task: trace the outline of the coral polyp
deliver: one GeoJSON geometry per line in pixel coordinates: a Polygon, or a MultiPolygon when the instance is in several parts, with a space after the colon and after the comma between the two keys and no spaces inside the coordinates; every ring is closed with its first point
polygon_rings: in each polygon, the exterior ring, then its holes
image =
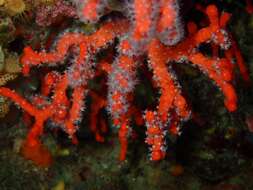
{"type": "Polygon", "coordinates": [[[12,16],[19,15],[17,14],[22,14],[26,9],[26,5],[24,1],[22,0],[5,0],[4,5],[8,14],[12,16]]]}
{"type": "MultiPolygon", "coordinates": [[[[85,104],[85,98],[89,90],[88,81],[95,77],[99,69],[104,70],[108,77],[107,101],[102,98],[100,108],[106,107],[111,116],[114,126],[118,128],[118,135],[121,148],[119,159],[125,161],[128,145],[128,140],[131,136],[133,131],[131,124],[132,118],[144,120],[146,127],[146,142],[150,147],[150,159],[156,161],[165,158],[167,149],[166,140],[168,133],[180,134],[180,123],[187,120],[191,117],[191,110],[183,93],[172,66],[173,62],[179,64],[189,63],[196,67],[216,84],[224,95],[224,104],[231,113],[237,109],[237,95],[232,84],[235,66],[232,61],[236,54],[236,45],[232,40],[231,35],[226,27],[230,17],[228,13],[220,13],[215,5],[210,5],[202,10],[208,20],[206,26],[199,28],[194,22],[189,22],[185,31],[181,16],[179,2],[175,0],[134,0],[125,2],[126,12],[125,16],[100,20],[108,8],[109,3],[105,0],[87,0],[81,1],[75,0],[74,3],[77,7],[77,12],[81,22],[92,23],[100,22],[98,29],[90,35],[86,35],[80,32],[66,32],[59,37],[55,44],[55,48],[49,52],[33,50],[31,46],[25,47],[21,60],[23,75],[29,75],[31,67],[45,66],[56,67],[70,54],[74,57],[63,72],[55,70],[48,72],[42,80],[41,90],[40,94],[33,97],[31,102],[25,99],[9,88],[0,87],[0,95],[9,98],[21,107],[26,112],[34,118],[34,123],[27,137],[26,146],[34,147],[40,145],[40,137],[43,133],[44,124],[49,120],[67,133],[69,137],[74,139],[80,123],[85,104]],[[136,70],[144,65],[148,67],[153,76],[152,81],[153,86],[159,93],[158,105],[154,108],[148,108],[142,111],[133,104],[134,88],[138,82],[136,70]],[[109,58],[96,60],[97,54],[111,47],[115,48],[116,54],[109,58]],[[212,55],[208,56],[202,52],[200,46],[205,44],[212,47],[212,55]],[[143,112],[143,118],[138,118],[140,112],[143,112]],[[220,55],[216,53],[218,51],[225,52],[220,55]]],[[[102,129],[92,127],[98,141],[104,141],[100,134],[102,129]]],[[[239,66],[241,71],[244,65],[240,62],[239,66]]],[[[244,68],[243,76],[247,76],[247,72],[244,68]]]]}

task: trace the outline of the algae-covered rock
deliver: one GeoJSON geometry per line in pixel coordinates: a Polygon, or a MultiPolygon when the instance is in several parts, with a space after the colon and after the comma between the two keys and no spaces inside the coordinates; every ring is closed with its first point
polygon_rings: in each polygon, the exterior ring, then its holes
{"type": "Polygon", "coordinates": [[[3,70],[4,66],[4,57],[5,59],[4,53],[1,45],[0,48],[0,72],[3,70]]]}
{"type": "Polygon", "coordinates": [[[0,20],[0,44],[5,44],[13,40],[14,38],[15,27],[11,19],[12,18],[6,17],[1,19],[0,20]]]}

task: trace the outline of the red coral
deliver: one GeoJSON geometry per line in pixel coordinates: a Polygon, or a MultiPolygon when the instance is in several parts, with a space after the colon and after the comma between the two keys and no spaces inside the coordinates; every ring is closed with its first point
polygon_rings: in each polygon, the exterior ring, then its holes
{"type": "Polygon", "coordinates": [[[251,0],[246,0],[246,11],[250,14],[252,14],[253,12],[253,4],[251,0]]]}
{"type": "MultiPolygon", "coordinates": [[[[175,62],[179,63],[190,62],[211,78],[221,90],[225,97],[224,103],[229,111],[235,111],[237,107],[237,97],[231,82],[233,78],[233,65],[231,60],[235,55],[239,61],[239,66],[244,78],[248,81],[248,74],[240,58],[236,44],[230,39],[230,35],[225,28],[230,16],[225,13],[219,15],[216,5],[210,5],[205,9],[201,9],[207,16],[209,21],[208,26],[200,29],[193,23],[188,23],[188,34],[182,41],[182,34],[183,28],[180,21],[179,6],[177,0],[162,0],[158,1],[148,0],[135,0],[130,6],[131,20],[130,24],[124,19],[112,20],[103,24],[96,32],[89,36],[78,33],[66,33],[60,37],[54,51],[48,53],[44,52],[37,52],[28,47],[24,48],[24,54],[21,60],[24,74],[29,74],[30,67],[45,64],[58,63],[63,61],[70,48],[74,46],[79,48],[79,53],[75,60],[63,74],[52,72],[45,76],[41,91],[41,96],[35,97],[32,103],[27,101],[8,88],[0,88],[0,94],[11,99],[36,119],[26,141],[31,147],[40,144],[39,138],[42,134],[45,121],[49,119],[64,130],[70,137],[74,137],[81,117],[81,112],[84,107],[84,101],[85,95],[88,90],[87,81],[96,75],[95,66],[108,72],[108,101],[91,92],[92,99],[97,101],[97,105],[93,105],[91,110],[94,118],[98,111],[106,106],[112,117],[114,125],[119,127],[119,141],[121,145],[120,160],[125,160],[128,144],[128,137],[131,136],[132,129],[130,124],[132,115],[141,125],[143,120],[139,118],[139,110],[132,105],[134,87],[137,82],[136,77],[136,72],[143,59],[143,55],[147,54],[149,67],[152,71],[155,85],[160,91],[161,96],[156,110],[146,110],[144,117],[147,128],[147,136],[146,141],[151,147],[151,160],[159,160],[165,158],[166,148],[165,138],[168,132],[179,134],[178,124],[183,120],[187,120],[190,116],[190,110],[186,100],[181,93],[181,89],[172,70],[171,63],[175,62]],[[115,39],[119,37],[118,56],[112,64],[103,61],[99,64],[94,63],[91,58],[102,48],[106,46],[115,39]],[[213,45],[213,56],[207,57],[197,48],[204,43],[213,45]],[[226,52],[226,57],[218,58],[217,50],[222,50],[226,52]],[[69,99],[66,92],[72,92],[69,99]]],[[[98,1],[88,0],[83,2],[81,13],[85,21],[94,22],[99,19],[99,10],[104,8],[105,0],[98,1]],[[93,11],[83,11],[93,6],[93,11]]],[[[93,118],[92,123],[92,129],[98,141],[104,140],[100,133],[105,127],[99,129],[93,118]]]]}

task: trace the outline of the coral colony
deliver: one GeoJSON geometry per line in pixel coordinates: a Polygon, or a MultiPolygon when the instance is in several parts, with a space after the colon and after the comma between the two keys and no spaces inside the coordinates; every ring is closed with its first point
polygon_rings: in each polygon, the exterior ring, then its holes
{"type": "MultiPolygon", "coordinates": [[[[77,9],[77,14],[80,20],[85,23],[101,23],[97,30],[88,36],[80,32],[66,32],[59,37],[53,50],[49,52],[43,51],[38,52],[29,47],[25,47],[21,59],[23,75],[29,75],[31,67],[50,66],[55,67],[63,62],[70,53],[74,58],[63,73],[56,70],[48,72],[41,81],[41,92],[28,101],[12,90],[5,87],[0,87],[0,95],[8,98],[21,107],[26,113],[34,118],[34,122],[28,134],[24,147],[24,155],[28,158],[36,161],[33,151],[45,153],[40,141],[44,126],[48,120],[58,126],[64,131],[76,142],[75,134],[78,129],[85,103],[85,98],[89,92],[96,102],[91,108],[95,119],[98,110],[106,107],[111,116],[114,126],[118,128],[118,136],[121,147],[119,159],[125,161],[129,138],[133,130],[131,126],[131,118],[146,126],[146,142],[150,147],[150,159],[155,161],[163,159],[166,154],[166,144],[165,139],[168,133],[179,134],[179,126],[181,122],[189,119],[192,114],[185,98],[182,94],[180,86],[173,71],[172,62],[179,64],[188,63],[196,67],[214,81],[224,95],[224,104],[231,113],[237,109],[237,96],[234,88],[231,83],[234,69],[233,59],[236,58],[237,64],[244,79],[249,80],[248,74],[237,46],[231,35],[227,30],[226,26],[231,15],[225,12],[219,12],[215,4],[204,7],[197,4],[196,8],[204,13],[208,19],[207,26],[200,28],[193,22],[186,23],[186,28],[182,21],[178,0],[142,0],[124,1],[125,15],[114,18],[100,20],[104,13],[108,11],[108,0],[72,0],[77,9]],[[155,89],[159,89],[159,99],[156,109],[140,110],[133,105],[133,93],[137,80],[137,69],[146,63],[153,75],[152,82],[155,89]],[[90,91],[87,82],[102,72],[107,72],[107,100],[90,91]],[[116,45],[116,53],[112,51],[111,55],[98,61],[95,57],[99,52],[116,45]],[[200,51],[199,45],[209,44],[212,49],[212,55],[208,56],[200,51]],[[223,51],[223,57],[220,56],[219,51],[223,51]],[[144,114],[141,118],[140,113],[144,114]]],[[[101,128],[95,128],[96,118],[91,127],[98,141],[104,141],[101,131],[107,130],[105,126],[101,128]]]]}

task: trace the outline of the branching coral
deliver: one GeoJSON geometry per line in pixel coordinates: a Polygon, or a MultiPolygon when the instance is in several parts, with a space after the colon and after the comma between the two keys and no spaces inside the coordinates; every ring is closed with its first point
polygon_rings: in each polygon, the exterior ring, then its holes
{"type": "Polygon", "coordinates": [[[253,12],[253,4],[251,0],[246,0],[246,11],[250,14],[252,14],[253,12]]]}
{"type": "MultiPolygon", "coordinates": [[[[107,102],[90,92],[94,99],[101,105],[90,109],[96,114],[100,108],[106,106],[113,119],[113,124],[119,128],[118,136],[121,145],[120,160],[125,160],[128,143],[128,138],[131,134],[131,117],[137,113],[132,103],[134,90],[137,81],[136,76],[137,68],[142,64],[143,56],[147,55],[147,64],[152,71],[155,88],[159,89],[160,95],[156,110],[147,109],[143,114],[147,129],[146,143],[151,146],[151,160],[162,160],[166,154],[166,143],[165,139],[168,132],[179,134],[179,122],[189,119],[191,112],[186,100],[182,94],[180,86],[173,71],[171,64],[173,62],[179,63],[188,62],[196,66],[211,79],[213,80],[223,93],[225,98],[224,104],[229,111],[235,111],[237,107],[237,96],[231,83],[234,67],[231,60],[235,53],[235,44],[231,42],[230,35],[226,29],[226,25],[229,19],[229,14],[225,13],[219,14],[215,5],[208,6],[204,11],[210,21],[206,27],[198,29],[196,24],[188,23],[188,32],[185,38],[179,10],[179,4],[177,0],[135,0],[131,3],[126,4],[130,22],[126,19],[113,19],[102,23],[99,29],[91,35],[86,35],[76,32],[66,32],[59,39],[54,50],[48,53],[44,51],[36,52],[30,47],[26,47],[21,61],[24,75],[29,74],[31,67],[42,65],[55,66],[63,61],[68,53],[72,53],[75,57],[74,61],[69,64],[68,69],[62,73],[55,71],[49,72],[44,78],[42,82],[41,94],[34,97],[30,103],[15,92],[7,88],[0,88],[0,94],[11,99],[29,114],[34,117],[35,121],[28,135],[26,144],[32,147],[40,145],[39,137],[42,136],[44,123],[48,120],[60,127],[73,139],[78,126],[84,106],[84,98],[89,90],[87,84],[88,80],[93,78],[96,73],[95,67],[104,67],[108,74],[108,97],[107,102]],[[93,57],[117,38],[120,40],[117,49],[117,56],[111,65],[108,61],[95,62],[93,57]],[[221,58],[215,53],[210,57],[202,53],[198,47],[203,44],[210,44],[214,50],[225,50],[227,56],[221,58]]],[[[88,0],[82,1],[74,0],[78,7],[78,13],[81,20],[85,22],[97,22],[107,8],[108,2],[104,0],[88,0]]],[[[101,142],[99,130],[93,125],[93,131],[101,142]]],[[[240,68],[245,68],[241,63],[240,68]]],[[[248,75],[245,70],[244,75],[248,75]]]]}

